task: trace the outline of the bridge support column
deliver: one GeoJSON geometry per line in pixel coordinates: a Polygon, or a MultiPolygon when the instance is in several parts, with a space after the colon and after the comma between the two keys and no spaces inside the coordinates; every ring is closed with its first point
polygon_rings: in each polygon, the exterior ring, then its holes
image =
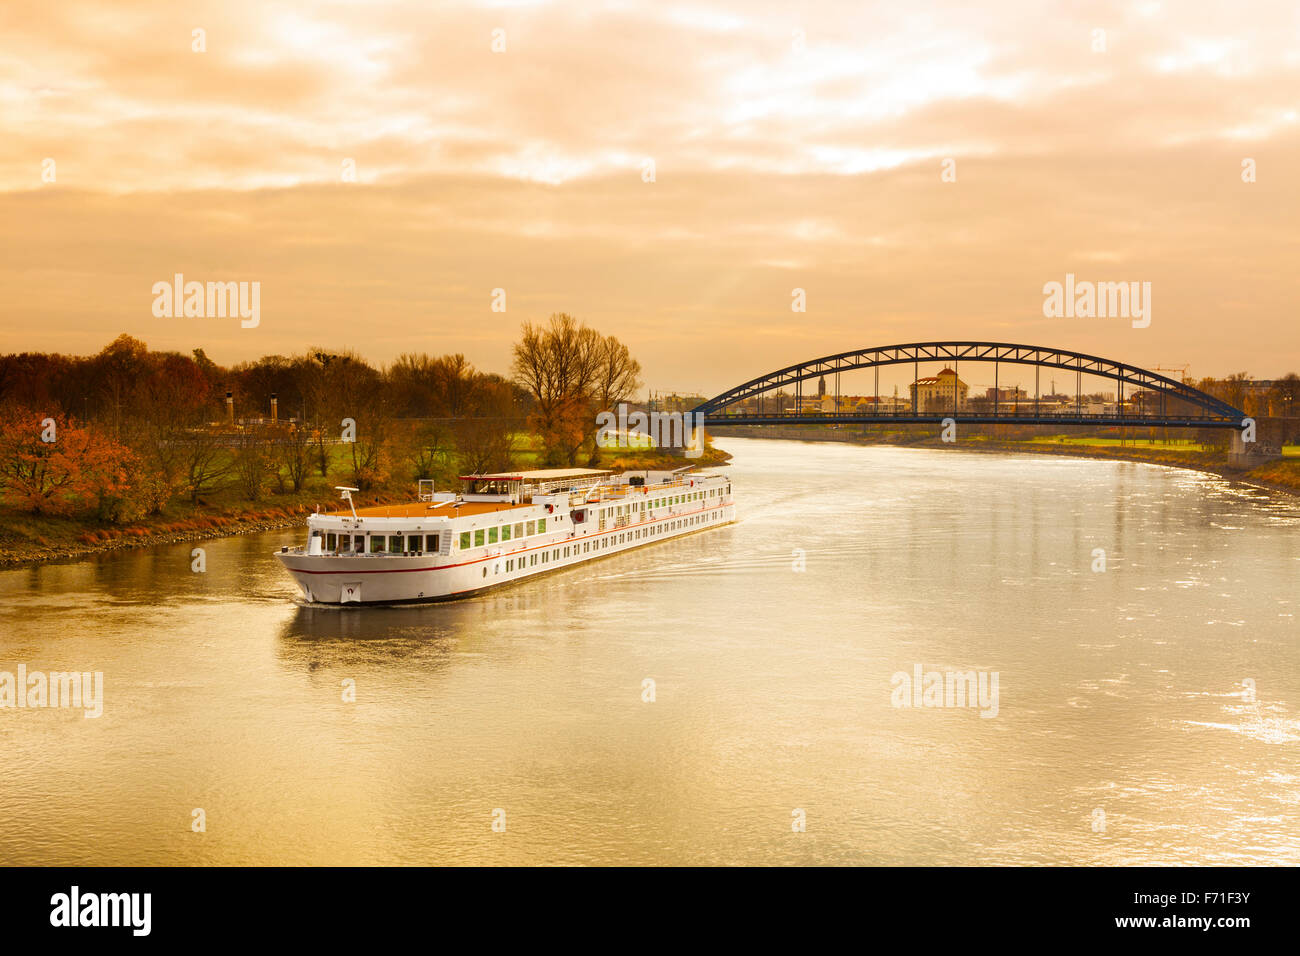
{"type": "Polygon", "coordinates": [[[1242,441],[1242,430],[1234,429],[1231,433],[1228,461],[1229,467],[1242,470],[1250,470],[1272,461],[1282,458],[1280,423],[1266,418],[1259,418],[1256,424],[1256,441],[1249,443],[1242,441]]]}

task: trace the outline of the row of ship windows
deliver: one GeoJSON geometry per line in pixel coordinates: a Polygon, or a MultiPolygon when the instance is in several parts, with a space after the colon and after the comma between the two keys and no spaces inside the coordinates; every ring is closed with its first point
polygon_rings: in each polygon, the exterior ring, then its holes
{"type": "Polygon", "coordinates": [[[367,535],[361,534],[356,535],[329,533],[325,536],[325,553],[352,554],[370,554],[393,553],[399,554],[438,553],[440,538],[438,534],[422,535],[418,534],[406,535],[369,535],[369,546],[367,550],[367,535]]]}
{"type": "MultiPolygon", "coordinates": [[[[509,524],[459,533],[459,550],[487,546],[546,532],[546,518],[524,523],[509,524]]],[[[626,515],[638,508],[642,512],[678,505],[692,501],[703,501],[707,497],[719,496],[725,492],[723,488],[709,490],[636,503],[601,509],[601,515],[609,513],[619,516],[626,515]]]]}
{"type": "Polygon", "coordinates": [[[459,546],[461,550],[508,541],[546,532],[546,519],[542,518],[532,521],[509,524],[468,532],[462,532],[459,536],[459,546]]]}
{"type": "MultiPolygon", "coordinates": [[[[721,514],[711,513],[664,523],[660,525],[619,534],[582,543],[580,552],[577,544],[534,553],[514,559],[507,559],[504,563],[504,573],[513,573],[529,568],[592,552],[661,534],[669,530],[679,530],[689,526],[718,520],[721,514]]],[[[492,569],[494,574],[502,573],[502,562],[497,562],[492,569]]],[[[485,565],[482,570],[482,576],[487,577],[489,567],[485,565]]]]}
{"type": "MultiPolygon", "coordinates": [[[[652,501],[644,500],[630,504],[604,508],[600,509],[600,515],[611,514],[617,516],[626,515],[638,509],[643,513],[648,510],[656,510],[693,501],[702,501],[708,498],[724,495],[724,489],[720,487],[712,489],[656,499],[652,501]]],[[[730,490],[728,485],[725,490],[730,490]]]]}

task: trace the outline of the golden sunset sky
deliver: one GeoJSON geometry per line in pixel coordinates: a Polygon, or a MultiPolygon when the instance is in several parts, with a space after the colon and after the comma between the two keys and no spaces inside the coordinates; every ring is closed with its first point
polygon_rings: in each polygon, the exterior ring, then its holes
{"type": "Polygon", "coordinates": [[[0,20],[0,350],[95,351],[123,331],[162,349],[202,348],[223,363],[323,344],[354,348],[379,363],[406,351],[463,352],[481,369],[505,372],[519,324],[563,310],[629,343],[651,388],[712,393],[783,365],[845,349],[935,339],[986,339],[1071,348],[1148,366],[1189,363],[1195,377],[1245,370],[1264,378],[1300,368],[1300,4],[1286,3],[673,2],[550,3],[3,0],[0,20]],[[1126,319],[1045,319],[1043,285],[1070,272],[1082,279],[1152,282],[1152,326],[1135,330],[1126,319]],[[180,271],[187,279],[261,282],[261,325],[242,330],[237,319],[154,317],[152,286],[180,271]],[[807,313],[791,312],[792,289],[806,289],[807,313]],[[507,312],[491,312],[493,288],[506,289],[507,312]],[[1255,160],[1257,182],[1242,182],[1244,159],[1255,160]],[[956,182],[942,181],[943,160],[955,160],[956,182]]]}

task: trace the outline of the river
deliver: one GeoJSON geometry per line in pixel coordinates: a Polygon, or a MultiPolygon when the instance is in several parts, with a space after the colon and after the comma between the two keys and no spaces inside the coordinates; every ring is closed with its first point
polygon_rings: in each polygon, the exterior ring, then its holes
{"type": "Polygon", "coordinates": [[[205,542],[206,572],[191,571],[190,543],[0,573],[0,670],[103,672],[102,716],[61,708],[0,708],[0,864],[1300,864],[1300,503],[1189,471],[1109,461],[727,438],[740,521],[460,602],[426,607],[306,608],[271,552],[302,537],[297,529],[205,542]],[[997,695],[971,706],[899,706],[899,686],[917,670],[976,675],[997,695]]]}

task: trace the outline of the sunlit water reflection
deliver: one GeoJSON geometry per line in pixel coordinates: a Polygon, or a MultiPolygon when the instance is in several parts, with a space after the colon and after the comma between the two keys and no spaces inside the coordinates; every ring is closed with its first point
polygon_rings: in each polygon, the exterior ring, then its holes
{"type": "Polygon", "coordinates": [[[0,670],[102,670],[107,694],[99,720],[62,710],[0,709],[0,862],[84,864],[383,863],[1300,863],[1300,672],[1295,597],[1300,568],[1300,505],[1194,473],[1126,463],[727,439],[742,521],[454,604],[385,608],[305,608],[270,554],[300,531],[207,541],[207,573],[190,572],[190,543],[0,574],[0,670]],[[923,668],[999,672],[999,712],[891,706],[892,674],[923,668]],[[205,810],[207,832],[191,833],[192,809],[205,810]],[[795,809],[806,812],[807,833],[791,832],[795,809]],[[491,830],[495,808],[505,810],[506,833],[491,830]],[[655,681],[655,702],[642,702],[644,678],[655,681]],[[1095,548],[1106,550],[1106,571],[1093,572],[1095,548]],[[342,700],[346,680],[355,681],[356,703],[342,700]]]}

